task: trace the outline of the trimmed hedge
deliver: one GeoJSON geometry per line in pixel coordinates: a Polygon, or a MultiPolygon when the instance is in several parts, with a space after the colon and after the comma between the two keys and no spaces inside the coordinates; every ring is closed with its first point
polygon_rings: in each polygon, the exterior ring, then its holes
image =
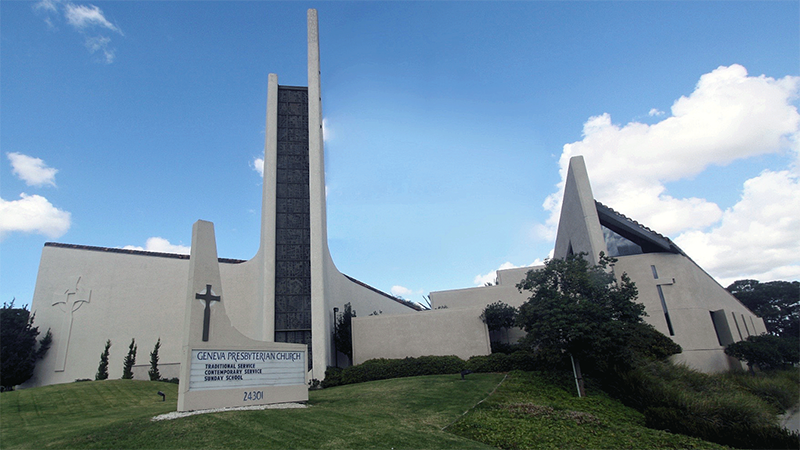
{"type": "Polygon", "coordinates": [[[503,372],[514,370],[532,371],[536,369],[537,360],[533,354],[526,352],[518,351],[508,355],[501,353],[496,353],[486,356],[475,356],[465,361],[456,356],[424,356],[415,358],[409,357],[402,359],[375,359],[366,361],[362,364],[345,368],[328,367],[324,379],[321,384],[323,388],[385,379],[427,375],[456,374],[464,370],[469,370],[476,373],[503,372]]]}
{"type": "Polygon", "coordinates": [[[737,420],[713,420],[702,414],[693,414],[680,407],[651,407],[644,410],[645,420],[645,425],[650,428],[663,430],[701,438],[705,440],[736,448],[751,449],[758,448],[781,449],[796,449],[800,447],[800,434],[773,424],[760,424],[756,425],[737,420]]]}

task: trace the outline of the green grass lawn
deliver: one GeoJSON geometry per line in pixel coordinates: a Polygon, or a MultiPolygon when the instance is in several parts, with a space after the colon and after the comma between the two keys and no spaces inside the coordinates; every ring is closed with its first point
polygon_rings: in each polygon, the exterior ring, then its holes
{"type": "Polygon", "coordinates": [[[153,416],[176,410],[177,385],[147,381],[115,380],[74,383],[11,392],[0,395],[0,445],[3,449],[32,448],[259,448],[268,449],[313,448],[317,449],[366,448],[404,449],[441,448],[486,449],[486,445],[440,430],[490,393],[504,376],[500,374],[475,374],[462,381],[459,375],[417,377],[370,382],[310,392],[309,408],[302,409],[236,411],[198,415],[167,421],[151,422],[153,416]],[[162,403],[157,390],[165,392],[169,401],[162,403]]]}
{"type": "Polygon", "coordinates": [[[554,448],[715,448],[710,443],[643,427],[641,415],[598,392],[581,400],[557,385],[529,373],[513,372],[486,401],[472,409],[503,381],[504,374],[471,374],[463,381],[458,374],[384,380],[310,391],[309,408],[253,411],[233,411],[192,416],[174,420],[153,422],[151,417],[176,410],[177,385],[147,381],[115,380],[74,383],[3,393],[0,397],[0,448],[5,449],[73,448],[184,448],[343,449],[347,448],[418,449],[554,448]],[[168,402],[163,402],[156,393],[159,389],[166,393],[168,402]]]}

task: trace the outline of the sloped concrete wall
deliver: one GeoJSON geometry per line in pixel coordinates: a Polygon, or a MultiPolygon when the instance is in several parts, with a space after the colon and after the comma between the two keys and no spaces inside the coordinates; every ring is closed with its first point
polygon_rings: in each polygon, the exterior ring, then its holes
{"type": "MultiPolygon", "coordinates": [[[[712,312],[722,310],[733,341],[739,341],[751,335],[764,334],[766,330],[763,320],[749,310],[690,259],[682,255],[667,253],[653,253],[619,257],[614,269],[616,276],[627,273],[636,284],[639,294],[637,301],[644,304],[648,315],[645,320],[684,348],[683,353],[675,356],[674,361],[683,363],[705,372],[718,372],[741,367],[741,363],[726,356],[715,329],[712,312]],[[658,291],[660,285],[672,326],[672,336],[666,320],[665,312],[658,291]]],[[[726,325],[720,322],[717,327],[726,325]]]]}

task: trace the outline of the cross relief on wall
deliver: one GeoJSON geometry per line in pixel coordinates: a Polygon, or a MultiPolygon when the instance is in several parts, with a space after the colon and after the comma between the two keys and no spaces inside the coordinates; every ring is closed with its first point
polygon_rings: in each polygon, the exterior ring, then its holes
{"type": "Polygon", "coordinates": [[[57,348],[57,356],[55,366],[55,371],[60,372],[65,370],[65,366],[70,339],[74,313],[85,303],[89,303],[91,298],[91,289],[81,288],[80,285],[81,278],[79,275],[73,287],[54,293],[52,306],[58,307],[63,313],[61,329],[56,340],[57,348]]]}
{"type": "Polygon", "coordinates": [[[673,326],[662,287],[666,285],[672,285],[676,282],[674,277],[660,275],[655,265],[651,265],[651,268],[656,287],[659,297],[670,336],[674,336],[675,334],[673,326]]]}

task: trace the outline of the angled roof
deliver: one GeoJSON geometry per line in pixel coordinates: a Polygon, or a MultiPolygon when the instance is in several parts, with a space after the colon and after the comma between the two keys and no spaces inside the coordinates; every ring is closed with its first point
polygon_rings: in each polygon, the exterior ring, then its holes
{"type": "Polygon", "coordinates": [[[388,298],[388,299],[392,300],[417,311],[421,311],[425,309],[416,303],[400,298],[391,295],[358,280],[345,274],[341,274],[345,277],[356,284],[388,298]]]}
{"type": "Polygon", "coordinates": [[[632,219],[595,200],[595,203],[600,224],[610,229],[620,235],[640,246],[644,253],[667,252],[687,256],[677,245],[668,238],[641,224],[632,219]]]}
{"type": "MultiPolygon", "coordinates": [[[[92,246],[69,244],[51,242],[47,242],[43,245],[46,247],[54,247],[90,251],[136,255],[177,259],[182,259],[189,260],[191,255],[170,253],[146,251],[120,248],[115,248],[92,246]]],[[[247,262],[245,260],[233,259],[227,258],[218,258],[219,263],[236,264],[247,262]]]]}

